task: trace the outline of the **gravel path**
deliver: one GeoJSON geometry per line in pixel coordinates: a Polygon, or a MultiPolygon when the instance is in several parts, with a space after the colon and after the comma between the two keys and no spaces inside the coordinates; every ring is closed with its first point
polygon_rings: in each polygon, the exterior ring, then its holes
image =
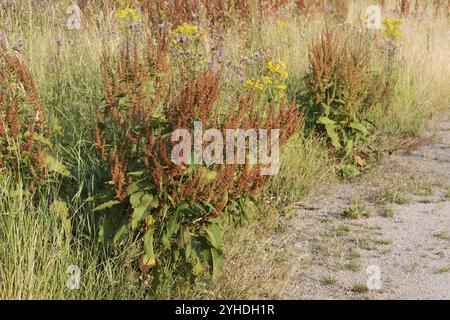
{"type": "Polygon", "coordinates": [[[287,288],[280,297],[290,299],[450,299],[450,118],[432,125],[436,131],[433,139],[415,151],[397,153],[386,158],[381,165],[357,182],[340,184],[321,190],[310,197],[307,202],[301,205],[296,216],[288,221],[284,227],[293,235],[282,245],[295,248],[293,261],[301,260],[301,267],[294,285],[287,288]],[[342,213],[352,205],[361,216],[357,219],[344,218],[342,213]]]}

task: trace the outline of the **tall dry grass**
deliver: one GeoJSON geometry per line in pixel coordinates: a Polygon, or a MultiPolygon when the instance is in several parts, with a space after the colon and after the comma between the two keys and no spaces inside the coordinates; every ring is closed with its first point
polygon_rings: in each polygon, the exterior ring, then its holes
{"type": "MultiPolygon", "coordinates": [[[[122,37],[115,21],[116,4],[108,1],[82,1],[82,30],[69,30],[64,26],[67,19],[66,9],[72,1],[30,1],[20,0],[0,6],[0,32],[6,34],[9,44],[18,48],[23,59],[33,72],[42,97],[42,103],[48,114],[57,154],[71,170],[73,178],[56,183],[57,187],[43,190],[38,204],[0,172],[0,297],[5,299],[56,298],[86,298],[90,299],[163,297],[167,298],[192,297],[248,298],[275,297],[296,275],[289,263],[289,253],[279,256],[276,248],[268,242],[272,231],[278,224],[278,211],[299,200],[311,189],[334,178],[333,160],[320,138],[300,135],[284,148],[280,175],[275,178],[263,198],[270,218],[261,223],[257,218],[244,229],[229,232],[227,237],[228,257],[224,272],[216,283],[200,282],[194,285],[168,283],[157,292],[150,292],[146,282],[133,272],[133,258],[138,255],[131,242],[118,249],[100,247],[96,244],[93,207],[85,201],[104,177],[98,172],[90,141],[96,123],[93,114],[102,101],[100,64],[103,51],[116,51],[122,37]],[[80,291],[66,289],[67,269],[70,264],[79,264],[83,272],[80,291]],[[67,217],[60,217],[50,205],[56,200],[63,200],[67,204],[67,217]],[[72,232],[67,232],[67,221],[69,220],[72,232]]],[[[450,21],[443,0],[440,6],[415,7],[410,0],[409,15],[393,1],[385,0],[383,16],[404,18],[398,54],[400,70],[393,107],[381,117],[380,137],[405,134],[419,134],[431,116],[448,110],[450,100],[450,21]]],[[[260,62],[267,58],[286,60],[289,73],[289,92],[301,90],[300,84],[307,69],[309,46],[329,21],[321,11],[310,9],[307,14],[281,9],[260,19],[255,13],[246,28],[234,23],[214,37],[219,43],[208,40],[211,56],[226,63],[224,90],[231,92],[245,82],[248,73],[262,67],[260,62]]],[[[362,29],[361,16],[372,1],[349,1],[347,19],[338,19],[337,32],[345,33],[346,28],[362,29]]],[[[297,7],[303,7],[309,1],[294,1],[297,7]]]]}

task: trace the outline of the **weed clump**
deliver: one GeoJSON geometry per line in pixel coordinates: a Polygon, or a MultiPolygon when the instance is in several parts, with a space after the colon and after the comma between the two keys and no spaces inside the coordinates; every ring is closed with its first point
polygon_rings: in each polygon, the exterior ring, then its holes
{"type": "Polygon", "coordinates": [[[47,127],[47,119],[41,104],[40,97],[33,75],[23,63],[19,55],[6,47],[4,43],[0,42],[0,167],[8,172],[13,174],[17,177],[21,176],[34,184],[42,181],[46,174],[47,158],[46,153],[49,149],[49,140],[50,133],[47,127]]]}
{"type": "MultiPolygon", "coordinates": [[[[206,164],[191,164],[189,160],[177,165],[172,158],[175,144],[171,138],[178,129],[194,130],[196,122],[201,122],[203,130],[216,129],[224,135],[227,130],[241,130],[280,129],[279,144],[283,146],[301,127],[302,117],[294,100],[291,104],[270,105],[263,114],[252,92],[239,94],[229,100],[221,99],[221,72],[210,69],[196,73],[179,83],[172,81],[169,76],[172,67],[165,37],[159,37],[156,42],[149,40],[145,49],[141,50],[135,43],[124,48],[117,59],[117,68],[111,68],[111,63],[105,58],[102,64],[103,86],[105,104],[97,110],[99,122],[95,133],[94,144],[100,160],[108,164],[110,181],[103,192],[94,196],[103,201],[96,211],[109,210],[102,218],[100,234],[102,240],[112,240],[117,243],[127,235],[131,234],[140,238],[144,254],[140,257],[140,268],[146,275],[149,271],[156,282],[167,276],[163,271],[176,272],[183,269],[181,276],[189,279],[200,274],[208,266],[213,277],[217,276],[223,262],[223,248],[222,237],[224,226],[229,222],[238,222],[245,218],[252,195],[269,181],[269,176],[263,174],[264,164],[241,163],[235,158],[234,164],[219,162],[206,164]]],[[[179,156],[191,159],[183,152],[179,156]]]]}
{"type": "Polygon", "coordinates": [[[371,209],[360,207],[357,203],[353,201],[348,208],[346,208],[343,212],[343,217],[349,219],[357,219],[363,217],[367,217],[371,215],[372,213],[371,209]]]}
{"type": "Polygon", "coordinates": [[[370,291],[366,284],[361,283],[357,283],[353,286],[352,291],[359,294],[366,294],[370,291]]]}
{"type": "Polygon", "coordinates": [[[351,164],[360,165],[364,162],[364,146],[368,144],[376,129],[377,124],[375,114],[377,109],[385,110],[390,107],[395,81],[394,77],[384,75],[383,70],[375,70],[374,65],[374,58],[369,49],[371,45],[370,40],[362,35],[354,35],[353,39],[343,37],[335,33],[326,30],[310,47],[309,60],[309,68],[304,79],[304,90],[302,96],[302,100],[307,107],[307,119],[309,126],[326,136],[340,158],[351,164]]]}

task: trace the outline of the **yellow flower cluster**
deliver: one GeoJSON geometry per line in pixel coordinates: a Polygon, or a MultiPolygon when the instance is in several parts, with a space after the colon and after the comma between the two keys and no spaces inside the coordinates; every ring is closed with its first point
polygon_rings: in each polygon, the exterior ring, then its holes
{"type": "Polygon", "coordinates": [[[206,42],[207,34],[206,30],[199,27],[199,26],[191,24],[185,22],[173,30],[171,38],[172,38],[172,43],[171,45],[174,50],[175,55],[197,67],[204,65],[207,61],[204,44],[206,42]]]}
{"type": "Polygon", "coordinates": [[[383,20],[383,24],[385,28],[384,32],[384,36],[390,40],[394,41],[398,40],[402,37],[402,33],[400,27],[404,20],[400,19],[396,19],[384,18],[383,20]]]}
{"type": "Polygon", "coordinates": [[[186,22],[174,29],[174,33],[178,35],[181,35],[192,36],[198,33],[199,29],[200,28],[196,25],[192,25],[186,22]]]}
{"type": "Polygon", "coordinates": [[[286,62],[282,61],[277,62],[279,63],[274,63],[273,61],[269,61],[266,65],[266,69],[271,73],[277,75],[281,78],[283,79],[287,79],[289,75],[287,69],[287,67],[286,62]]]}
{"type": "Polygon", "coordinates": [[[119,20],[119,25],[121,29],[126,28],[129,24],[136,23],[140,23],[142,20],[137,10],[131,7],[127,6],[127,7],[120,9],[116,14],[116,16],[119,20]]]}
{"type": "Polygon", "coordinates": [[[270,61],[266,63],[265,69],[264,76],[257,78],[253,78],[249,79],[245,85],[247,89],[255,89],[259,91],[264,95],[268,95],[277,98],[283,98],[286,94],[287,86],[286,82],[289,76],[286,63],[283,61],[274,62],[270,61]]]}
{"type": "Polygon", "coordinates": [[[206,35],[206,31],[199,28],[199,26],[190,24],[185,22],[173,30],[173,44],[182,44],[196,42],[201,39],[205,39],[206,35]]]}

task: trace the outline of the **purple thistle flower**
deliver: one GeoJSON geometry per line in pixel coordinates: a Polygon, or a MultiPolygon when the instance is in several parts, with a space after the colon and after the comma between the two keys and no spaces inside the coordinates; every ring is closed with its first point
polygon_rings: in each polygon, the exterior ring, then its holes
{"type": "Polygon", "coordinates": [[[180,39],[180,43],[182,44],[188,41],[189,39],[190,38],[186,35],[182,35],[180,39]]]}
{"type": "Polygon", "coordinates": [[[333,12],[333,8],[330,4],[326,4],[324,8],[324,10],[326,13],[330,13],[329,14],[333,12]]]}
{"type": "Polygon", "coordinates": [[[381,51],[391,56],[396,54],[397,53],[399,49],[397,45],[392,41],[390,40],[385,40],[380,46],[381,51]]]}
{"type": "Polygon", "coordinates": [[[140,29],[141,25],[140,23],[136,22],[132,22],[128,24],[128,29],[133,30],[131,31],[135,31],[139,29],[140,29]]]}

